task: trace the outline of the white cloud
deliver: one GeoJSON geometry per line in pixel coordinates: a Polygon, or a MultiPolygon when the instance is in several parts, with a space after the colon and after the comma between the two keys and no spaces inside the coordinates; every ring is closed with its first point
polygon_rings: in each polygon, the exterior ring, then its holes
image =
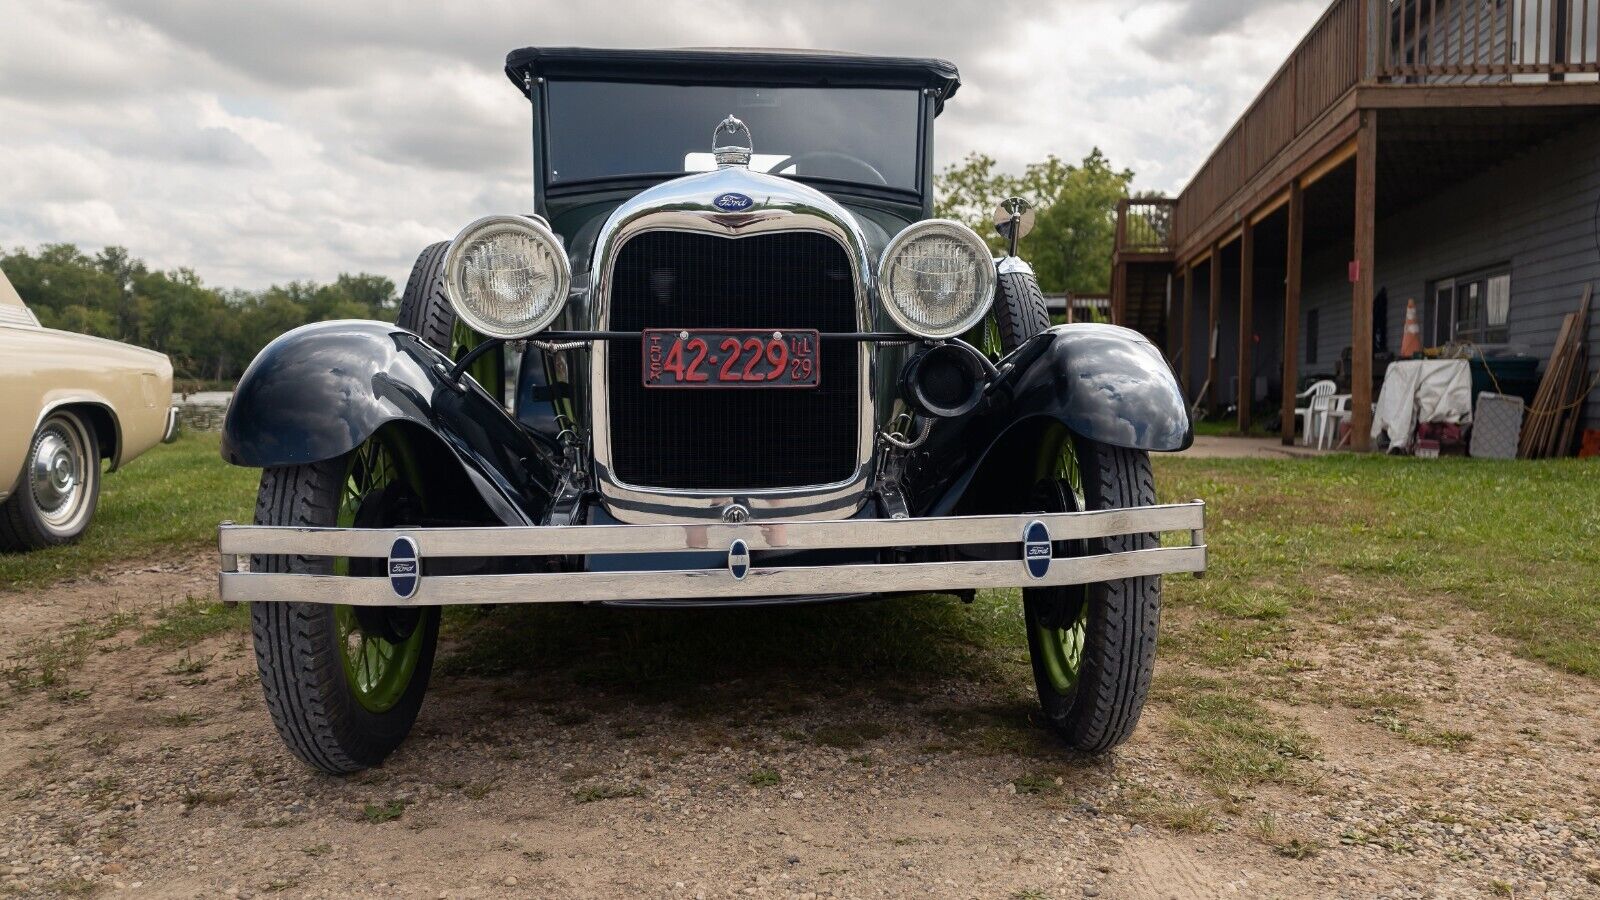
{"type": "Polygon", "coordinates": [[[801,0],[778,4],[709,0],[590,1],[500,0],[465,4],[306,0],[222,4],[207,0],[0,0],[0,247],[70,240],[88,248],[119,242],[157,267],[192,266],[211,284],[248,287],[367,269],[403,281],[417,250],[486,212],[527,209],[532,202],[527,104],[501,74],[504,52],[525,44],[611,46],[796,46],[950,58],[962,68],[964,86],[938,123],[940,164],[983,150],[1013,169],[1051,153],[1074,160],[1096,145],[1137,173],[1140,188],[1172,191],[1181,186],[1319,13],[1321,0],[1086,0],[1048,5],[1010,0],[940,3],[801,0]]]}

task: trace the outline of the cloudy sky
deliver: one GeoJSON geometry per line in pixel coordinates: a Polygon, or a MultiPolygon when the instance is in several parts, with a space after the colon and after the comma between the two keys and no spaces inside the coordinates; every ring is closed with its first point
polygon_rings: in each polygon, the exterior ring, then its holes
{"type": "Polygon", "coordinates": [[[1051,153],[1076,160],[1095,145],[1138,173],[1138,187],[1168,191],[1180,187],[1327,4],[1321,0],[915,0],[521,0],[482,2],[343,0],[0,0],[0,247],[67,241],[89,248],[119,243],[158,267],[191,266],[210,284],[251,288],[289,279],[328,279],[340,271],[373,271],[402,281],[417,251],[483,213],[525,210],[531,205],[528,107],[500,70],[507,50],[524,45],[809,47],[948,58],[961,68],[964,86],[938,122],[940,165],[980,149],[1013,169],[1051,153]]]}

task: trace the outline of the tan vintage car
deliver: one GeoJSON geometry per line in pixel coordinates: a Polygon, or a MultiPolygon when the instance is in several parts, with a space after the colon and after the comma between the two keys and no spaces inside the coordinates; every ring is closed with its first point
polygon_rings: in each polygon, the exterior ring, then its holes
{"type": "Polygon", "coordinates": [[[177,433],[176,408],[171,405],[172,365],[162,353],[90,336],[43,328],[5,276],[0,271],[0,551],[30,550],[73,541],[86,530],[98,502],[102,459],[111,472],[177,433]]]}

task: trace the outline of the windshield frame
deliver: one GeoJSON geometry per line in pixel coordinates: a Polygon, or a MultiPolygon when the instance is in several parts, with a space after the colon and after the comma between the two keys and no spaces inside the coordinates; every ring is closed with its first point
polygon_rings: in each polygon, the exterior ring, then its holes
{"type": "MultiPolygon", "coordinates": [[[[559,199],[627,188],[642,190],[654,185],[697,173],[685,170],[649,173],[631,173],[552,183],[550,177],[550,134],[555,126],[550,117],[549,82],[542,77],[529,86],[528,94],[533,105],[533,135],[536,205],[541,214],[545,214],[547,199],[559,199]]],[[[878,185],[826,177],[797,175],[778,175],[816,188],[831,195],[851,196],[922,207],[924,217],[932,214],[932,128],[936,110],[934,93],[923,89],[919,95],[914,153],[917,158],[915,188],[878,185]]],[[[667,85],[681,87],[727,88],[727,82],[686,82],[674,79],[608,78],[590,76],[550,79],[556,81],[667,85]]],[[[754,88],[823,87],[812,83],[751,79],[736,86],[754,88]]],[[[711,150],[711,131],[707,129],[705,150],[711,150]]]]}

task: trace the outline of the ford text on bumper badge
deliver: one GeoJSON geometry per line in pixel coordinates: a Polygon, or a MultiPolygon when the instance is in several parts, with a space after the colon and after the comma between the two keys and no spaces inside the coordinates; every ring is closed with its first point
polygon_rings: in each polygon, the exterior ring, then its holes
{"type": "Polygon", "coordinates": [[[750,556],[746,542],[742,540],[736,540],[731,543],[728,558],[728,566],[730,572],[736,580],[743,580],[748,572],[750,561],[750,556]]]}
{"type": "Polygon", "coordinates": [[[1042,521],[1034,520],[1024,528],[1024,559],[1029,575],[1035,579],[1045,578],[1049,570],[1052,557],[1052,546],[1048,529],[1042,521]]]}
{"type": "Polygon", "coordinates": [[[747,210],[755,203],[750,197],[741,193],[729,192],[717,196],[713,201],[713,205],[722,211],[737,212],[747,210]]]}
{"type": "Polygon", "coordinates": [[[420,584],[420,559],[416,543],[410,537],[400,536],[392,544],[387,563],[387,570],[391,586],[395,594],[401,599],[409,599],[415,595],[420,584]]]}

